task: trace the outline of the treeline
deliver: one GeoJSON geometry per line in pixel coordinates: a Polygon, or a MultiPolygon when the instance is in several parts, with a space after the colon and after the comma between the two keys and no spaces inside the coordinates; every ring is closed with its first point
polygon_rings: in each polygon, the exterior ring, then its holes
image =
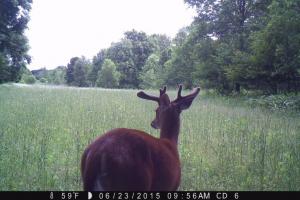
{"type": "MultiPolygon", "coordinates": [[[[85,58],[84,56],[71,58],[65,69],[65,84],[72,86],[85,87],[123,88],[155,88],[159,87],[167,81],[167,68],[170,68],[168,61],[171,59],[173,49],[178,46],[177,37],[174,41],[165,35],[154,34],[149,36],[146,33],[133,30],[124,33],[124,37],[118,42],[114,43],[113,42],[109,48],[100,50],[98,54],[91,60],[85,58]]],[[[55,84],[53,81],[49,80],[49,70],[43,69],[32,71],[33,75],[40,81],[44,78],[45,82],[55,84]]],[[[51,71],[53,75],[58,69],[57,68],[51,71]]],[[[56,73],[58,75],[61,77],[61,73],[56,73]]],[[[60,71],[65,68],[60,67],[60,71]]],[[[50,79],[55,79],[55,76],[50,79]]]]}
{"type": "Polygon", "coordinates": [[[179,83],[183,83],[188,87],[195,85],[200,85],[205,88],[212,88],[223,94],[228,94],[234,92],[239,92],[243,89],[250,90],[259,90],[266,93],[293,92],[300,90],[300,4],[298,0],[266,0],[262,1],[242,0],[226,0],[222,1],[214,0],[185,0],[185,2],[197,10],[198,15],[190,26],[180,30],[175,38],[171,39],[163,35],[154,35],[148,36],[144,33],[133,30],[125,33],[122,40],[113,44],[107,49],[101,50],[90,62],[84,58],[72,58],[67,67],[66,80],[67,85],[82,86],[93,86],[116,88],[157,88],[164,84],[174,86],[179,83]]]}
{"type": "Polygon", "coordinates": [[[250,0],[185,0],[185,3],[197,9],[197,15],[191,25],[180,30],[174,38],[156,34],[151,35],[133,30],[124,33],[124,37],[119,41],[111,44],[109,48],[100,50],[98,54],[91,60],[81,57],[72,57],[66,67],[62,67],[49,71],[44,69],[32,72],[41,83],[64,84],[81,87],[134,88],[157,88],[163,85],[175,86],[180,82],[190,88],[194,85],[200,85],[204,88],[213,89],[223,94],[238,93],[242,90],[256,90],[271,94],[286,92],[296,92],[300,90],[300,0],[260,0],[256,1],[250,0]]]}
{"type": "MultiPolygon", "coordinates": [[[[58,66],[57,68],[50,70],[45,69],[47,68],[43,68],[36,70],[32,70],[31,72],[34,77],[35,80],[32,82],[36,82],[37,79],[40,83],[57,85],[61,85],[65,84],[65,80],[66,68],[65,66],[58,66]]],[[[24,73],[23,75],[21,80],[24,79],[24,73]]],[[[28,83],[25,78],[24,82],[27,83],[28,83]]],[[[25,77],[27,77],[26,75],[25,77]]]]}
{"type": "Polygon", "coordinates": [[[133,30],[124,33],[124,37],[119,42],[113,43],[108,49],[103,49],[90,61],[81,56],[81,58],[77,57],[72,58],[67,66],[66,77],[66,84],[76,86],[80,87],[84,86],[112,88],[143,88],[158,87],[165,82],[165,63],[171,58],[172,44],[171,39],[164,35],[154,35],[148,36],[146,33],[133,30]]]}

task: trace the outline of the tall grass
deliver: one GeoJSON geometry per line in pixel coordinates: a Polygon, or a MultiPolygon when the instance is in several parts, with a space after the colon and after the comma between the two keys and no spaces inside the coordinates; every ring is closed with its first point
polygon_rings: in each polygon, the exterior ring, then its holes
{"type": "MultiPolygon", "coordinates": [[[[137,99],[135,90],[110,90],[55,87],[19,87],[12,85],[1,85],[0,90],[0,190],[81,190],[80,169],[80,157],[85,147],[96,137],[113,128],[122,127],[144,130],[158,137],[158,132],[150,127],[150,123],[154,116],[155,103],[137,99]]],[[[279,115],[253,108],[223,102],[215,98],[205,98],[200,95],[189,110],[182,113],[182,123],[179,144],[182,168],[181,190],[300,190],[300,118],[292,117],[288,115],[279,115]]],[[[174,91],[169,95],[175,97],[174,91]]]]}

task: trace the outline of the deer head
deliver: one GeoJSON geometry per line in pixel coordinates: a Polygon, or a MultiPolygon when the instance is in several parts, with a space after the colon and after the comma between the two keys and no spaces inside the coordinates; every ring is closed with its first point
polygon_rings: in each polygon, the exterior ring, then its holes
{"type": "Polygon", "coordinates": [[[179,118],[180,114],[183,110],[188,109],[191,105],[193,101],[198,94],[200,90],[200,88],[198,87],[193,89],[193,90],[190,94],[186,96],[182,96],[181,93],[182,89],[182,85],[179,85],[179,87],[176,100],[170,101],[169,97],[166,93],[166,86],[163,87],[163,89],[160,89],[160,93],[159,97],[152,96],[147,94],[142,91],[138,92],[137,96],[143,99],[155,101],[159,104],[156,110],[156,115],[155,119],[151,122],[151,126],[156,129],[161,129],[164,125],[168,124],[168,125],[173,123],[174,124],[178,121],[179,124],[179,118]]]}

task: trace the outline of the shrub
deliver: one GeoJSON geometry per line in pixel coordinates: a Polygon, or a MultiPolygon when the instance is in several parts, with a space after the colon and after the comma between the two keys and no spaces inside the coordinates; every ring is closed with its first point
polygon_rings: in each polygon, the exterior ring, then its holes
{"type": "Polygon", "coordinates": [[[291,94],[287,95],[279,94],[281,95],[275,95],[263,96],[255,98],[251,98],[246,102],[250,105],[257,105],[273,110],[289,110],[300,111],[300,95],[291,94]]]}
{"type": "Polygon", "coordinates": [[[20,82],[23,83],[29,84],[33,84],[37,81],[36,80],[34,76],[30,74],[31,75],[27,74],[23,74],[20,82]]]}

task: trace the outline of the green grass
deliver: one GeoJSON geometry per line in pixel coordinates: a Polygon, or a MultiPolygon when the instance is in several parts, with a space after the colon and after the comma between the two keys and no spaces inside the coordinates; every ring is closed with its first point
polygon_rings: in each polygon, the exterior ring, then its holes
{"type": "MultiPolygon", "coordinates": [[[[0,190],[82,190],[80,175],[80,158],[85,147],[97,136],[113,128],[120,127],[139,129],[158,136],[158,132],[150,127],[150,123],[154,116],[155,103],[142,100],[136,97],[136,90],[110,90],[36,86],[20,87],[12,85],[0,85],[0,190]]],[[[222,100],[201,95],[195,101],[190,109],[182,114],[182,122],[179,145],[182,167],[182,178],[179,190],[300,190],[300,117],[266,111],[259,108],[252,108],[222,101],[222,100]]],[[[169,96],[174,97],[176,92],[172,91],[169,96]]]]}

